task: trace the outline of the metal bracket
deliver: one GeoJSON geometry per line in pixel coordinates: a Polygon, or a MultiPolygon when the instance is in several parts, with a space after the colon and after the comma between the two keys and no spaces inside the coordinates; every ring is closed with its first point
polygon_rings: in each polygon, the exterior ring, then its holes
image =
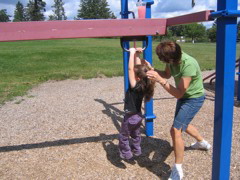
{"type": "Polygon", "coordinates": [[[141,1],[146,2],[147,5],[151,5],[154,4],[154,0],[143,0],[141,1]]]}
{"type": "Polygon", "coordinates": [[[240,17],[240,10],[222,10],[220,11],[212,12],[210,15],[211,18],[227,17],[240,17]]]}
{"type": "Polygon", "coordinates": [[[156,117],[154,114],[152,115],[144,115],[145,119],[147,120],[151,119],[155,119],[156,117]]]}
{"type": "Polygon", "coordinates": [[[195,5],[195,0],[192,0],[192,9],[195,5]]]}
{"type": "Polygon", "coordinates": [[[120,15],[125,15],[132,14],[134,20],[135,18],[135,13],[133,11],[130,11],[126,12],[120,12],[120,15]]]}

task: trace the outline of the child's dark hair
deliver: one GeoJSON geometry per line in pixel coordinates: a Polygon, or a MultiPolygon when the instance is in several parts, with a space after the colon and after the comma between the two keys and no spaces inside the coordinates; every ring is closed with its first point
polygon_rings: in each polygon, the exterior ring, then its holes
{"type": "Polygon", "coordinates": [[[140,78],[140,81],[139,82],[143,90],[144,96],[146,102],[150,100],[153,96],[154,93],[155,81],[149,79],[146,74],[147,71],[150,70],[148,66],[146,65],[136,65],[135,64],[134,69],[136,76],[140,78]]]}

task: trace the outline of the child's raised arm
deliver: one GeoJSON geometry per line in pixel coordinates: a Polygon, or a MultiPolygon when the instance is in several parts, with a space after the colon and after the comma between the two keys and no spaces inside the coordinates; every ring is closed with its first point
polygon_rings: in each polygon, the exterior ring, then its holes
{"type": "Polygon", "coordinates": [[[136,83],[135,73],[134,71],[135,59],[136,49],[134,48],[130,48],[130,54],[129,59],[128,66],[129,80],[131,88],[135,87],[136,83]]]}
{"type": "Polygon", "coordinates": [[[139,64],[141,64],[141,60],[139,56],[142,51],[142,48],[130,48],[129,64],[128,64],[129,80],[131,88],[135,87],[136,83],[136,79],[134,69],[134,65],[139,64]]]}

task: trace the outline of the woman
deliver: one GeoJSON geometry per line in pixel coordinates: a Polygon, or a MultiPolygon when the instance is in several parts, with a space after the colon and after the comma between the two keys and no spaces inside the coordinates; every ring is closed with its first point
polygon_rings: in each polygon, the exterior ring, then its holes
{"type": "Polygon", "coordinates": [[[155,70],[147,71],[147,77],[161,84],[164,89],[173,96],[177,98],[176,110],[174,119],[173,124],[170,131],[173,143],[174,152],[175,156],[175,164],[172,168],[172,171],[169,179],[177,180],[183,178],[183,173],[182,166],[184,151],[184,142],[182,138],[182,131],[184,131],[194,138],[195,138],[197,142],[191,145],[192,148],[197,149],[209,150],[212,146],[206,141],[205,141],[198,131],[194,126],[190,124],[192,120],[202,106],[205,98],[204,91],[203,83],[200,68],[197,61],[192,57],[181,51],[181,47],[176,43],[171,41],[167,41],[159,44],[156,49],[156,53],[160,61],[166,63],[165,70],[163,71],[155,70]],[[175,83],[175,87],[173,86],[166,80],[173,76],[175,83]]]}

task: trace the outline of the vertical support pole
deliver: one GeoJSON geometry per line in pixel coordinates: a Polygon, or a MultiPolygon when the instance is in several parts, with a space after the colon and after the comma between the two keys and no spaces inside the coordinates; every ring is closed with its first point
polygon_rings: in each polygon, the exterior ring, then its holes
{"type": "MultiPolygon", "coordinates": [[[[128,73],[128,64],[129,56],[129,52],[127,52],[123,50],[123,61],[124,77],[124,92],[126,93],[127,90],[129,86],[128,73]]],[[[121,18],[124,19],[128,19],[128,0],[121,0],[121,18]]],[[[127,49],[129,49],[129,42],[123,42],[123,47],[127,49]]]]}
{"type": "MultiPolygon", "coordinates": [[[[145,129],[147,137],[148,136],[153,136],[154,134],[154,126],[153,119],[157,118],[156,117],[153,113],[153,102],[152,98],[149,102],[145,103],[145,129]]],[[[152,36],[147,36],[148,40],[148,46],[146,50],[144,52],[144,58],[152,64],[152,36]]],[[[151,18],[151,5],[155,3],[153,2],[155,1],[149,0],[142,1],[146,2],[146,18],[151,18]]],[[[143,42],[145,47],[145,43],[147,42],[143,42]]]]}
{"type": "MultiPolygon", "coordinates": [[[[215,100],[214,128],[213,158],[212,171],[212,180],[225,180],[230,179],[230,170],[231,152],[232,132],[233,116],[234,94],[234,87],[235,65],[236,51],[237,17],[232,17],[222,16],[217,19],[217,33],[216,66],[216,83],[215,87],[216,91],[215,100]]],[[[217,7],[218,11],[225,10],[237,10],[238,0],[218,0],[217,7]]]]}
{"type": "MultiPolygon", "coordinates": [[[[238,79],[238,84],[237,97],[237,101],[239,104],[240,100],[240,61],[238,61],[238,73],[237,71],[238,79]]],[[[238,37],[238,33],[240,29],[237,29],[237,39],[239,40],[240,37],[238,37]]]]}
{"type": "Polygon", "coordinates": [[[237,101],[240,102],[240,61],[239,63],[239,67],[237,75],[238,75],[238,88],[237,97],[237,101]]]}

